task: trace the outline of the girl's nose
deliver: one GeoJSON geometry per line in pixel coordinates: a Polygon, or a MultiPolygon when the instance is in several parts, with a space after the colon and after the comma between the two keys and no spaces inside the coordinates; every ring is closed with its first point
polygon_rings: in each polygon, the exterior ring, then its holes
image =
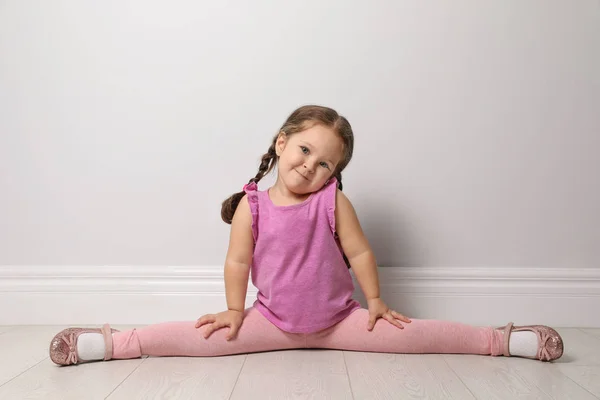
{"type": "Polygon", "coordinates": [[[307,161],[307,162],[304,163],[304,168],[310,172],[314,172],[315,168],[314,162],[312,163],[307,161]]]}

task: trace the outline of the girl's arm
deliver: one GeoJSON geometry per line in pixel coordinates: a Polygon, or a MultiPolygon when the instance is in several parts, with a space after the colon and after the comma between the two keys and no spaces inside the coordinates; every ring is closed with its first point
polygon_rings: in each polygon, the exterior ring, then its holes
{"type": "Polygon", "coordinates": [[[252,222],[252,218],[246,194],[241,200],[233,216],[231,227],[229,245],[225,263],[225,284],[227,304],[228,310],[232,310],[244,312],[250,268],[252,261],[254,245],[253,235],[251,226],[252,222]]]}
{"type": "Polygon", "coordinates": [[[343,192],[338,189],[336,199],[336,207],[335,212],[336,228],[340,241],[344,253],[348,259],[356,277],[367,300],[375,299],[380,297],[380,291],[376,260],[369,243],[363,232],[353,206],[343,192]]]}
{"type": "Polygon", "coordinates": [[[225,283],[227,304],[228,310],[217,314],[207,314],[198,319],[195,325],[196,329],[208,324],[203,337],[208,338],[214,331],[226,327],[230,328],[226,340],[231,340],[235,338],[243,322],[248,281],[254,246],[251,224],[252,223],[250,210],[246,196],[244,196],[238,206],[232,220],[229,246],[225,263],[225,283]]]}
{"type": "Polygon", "coordinates": [[[337,231],[343,251],[348,259],[356,277],[367,300],[370,318],[367,327],[368,331],[374,328],[377,319],[382,318],[402,329],[402,325],[397,320],[410,323],[410,319],[390,309],[380,297],[380,290],[376,259],[366,237],[363,232],[354,209],[347,197],[339,189],[337,193],[335,214],[337,231]]]}

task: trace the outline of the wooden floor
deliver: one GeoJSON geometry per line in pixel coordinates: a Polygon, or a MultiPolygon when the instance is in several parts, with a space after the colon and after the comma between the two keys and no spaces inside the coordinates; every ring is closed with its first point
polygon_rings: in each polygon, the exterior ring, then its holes
{"type": "Polygon", "coordinates": [[[33,327],[0,327],[0,399],[128,399],[262,399],[512,399],[570,399],[583,400],[600,398],[600,329],[558,329],[565,342],[565,355],[556,363],[546,363],[516,358],[455,355],[397,355],[320,350],[285,351],[214,358],[147,358],[131,360],[90,363],[72,367],[57,367],[48,358],[49,341],[62,327],[39,326],[33,327]]]}

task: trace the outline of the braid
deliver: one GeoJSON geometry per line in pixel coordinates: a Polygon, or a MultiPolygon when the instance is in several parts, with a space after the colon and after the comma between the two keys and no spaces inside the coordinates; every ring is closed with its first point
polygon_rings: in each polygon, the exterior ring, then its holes
{"type": "Polygon", "coordinates": [[[336,180],[337,178],[338,185],[337,185],[339,190],[341,191],[343,190],[342,177],[341,172],[338,172],[335,176],[336,180]]]}
{"type": "MultiPolygon", "coordinates": [[[[337,181],[337,187],[341,192],[343,188],[342,182],[342,178],[341,171],[334,175],[337,181]]],[[[345,263],[348,269],[350,269],[351,265],[347,257],[340,247],[340,251],[342,251],[342,255],[345,263]]],[[[337,236],[337,231],[336,234],[336,240],[340,240],[337,236]]]]}
{"type": "MultiPolygon", "coordinates": [[[[250,179],[248,183],[257,183],[274,168],[277,161],[277,156],[275,148],[277,137],[275,137],[267,152],[262,157],[258,172],[255,177],[250,179]]],[[[221,216],[222,220],[228,224],[231,224],[235,212],[239,203],[246,193],[242,191],[232,195],[222,203],[221,216]]]]}
{"type": "Polygon", "coordinates": [[[259,167],[258,172],[255,177],[249,180],[249,183],[257,183],[266,175],[273,169],[277,157],[275,148],[276,138],[275,139],[269,148],[267,152],[263,155],[261,159],[261,163],[259,167]]]}

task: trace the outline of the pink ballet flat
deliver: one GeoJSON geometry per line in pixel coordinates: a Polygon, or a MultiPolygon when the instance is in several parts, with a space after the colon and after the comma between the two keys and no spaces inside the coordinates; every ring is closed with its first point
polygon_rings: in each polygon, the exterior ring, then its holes
{"type": "Polygon", "coordinates": [[[535,333],[538,339],[538,349],[535,357],[524,357],[544,361],[552,361],[561,357],[564,349],[563,341],[559,333],[550,327],[541,325],[519,326],[513,326],[512,321],[504,327],[496,328],[504,330],[504,337],[503,356],[512,356],[509,352],[509,343],[511,332],[524,331],[530,331],[535,333]]]}
{"type": "Polygon", "coordinates": [[[102,333],[105,344],[105,352],[104,361],[111,360],[113,351],[112,333],[120,331],[112,329],[106,323],[101,329],[95,328],[67,328],[55,335],[51,342],[49,351],[51,360],[56,364],[61,365],[74,365],[80,362],[77,355],[77,340],[80,334],[85,333],[102,333]]]}

